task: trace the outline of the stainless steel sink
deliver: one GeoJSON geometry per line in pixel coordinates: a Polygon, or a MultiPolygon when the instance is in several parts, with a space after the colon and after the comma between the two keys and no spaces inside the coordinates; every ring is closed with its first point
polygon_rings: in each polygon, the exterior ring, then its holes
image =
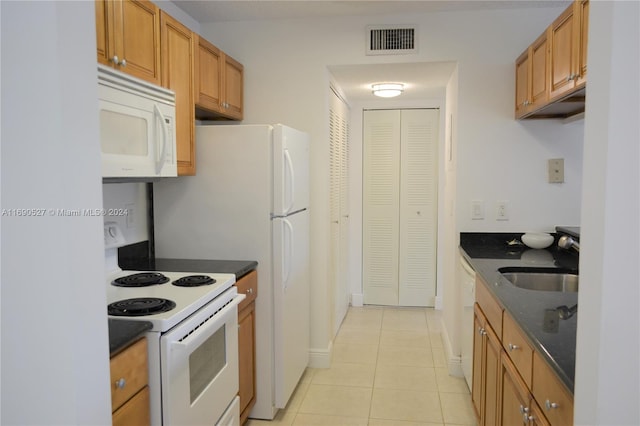
{"type": "Polygon", "coordinates": [[[509,282],[515,286],[523,289],[539,291],[568,292],[578,292],[579,284],[579,278],[578,274],[570,272],[563,272],[546,269],[542,271],[524,270],[509,270],[509,268],[504,268],[499,270],[504,278],[506,278],[509,282]]]}

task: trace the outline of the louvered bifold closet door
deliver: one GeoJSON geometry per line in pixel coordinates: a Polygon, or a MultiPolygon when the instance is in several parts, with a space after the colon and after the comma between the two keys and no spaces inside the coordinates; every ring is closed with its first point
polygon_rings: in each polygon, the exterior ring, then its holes
{"type": "Polygon", "coordinates": [[[348,237],[349,233],[348,194],[348,132],[349,109],[345,102],[332,91],[330,99],[329,120],[330,176],[330,216],[331,220],[330,229],[330,286],[333,292],[333,299],[334,305],[332,322],[333,332],[337,333],[349,307],[348,273],[348,237]]]}
{"type": "Polygon", "coordinates": [[[363,266],[364,304],[398,305],[399,196],[400,134],[400,110],[381,110],[379,111],[366,111],[364,115],[363,178],[363,266]]]}
{"type": "Polygon", "coordinates": [[[401,121],[400,187],[399,272],[399,306],[434,306],[436,285],[437,200],[437,153],[439,110],[433,109],[402,110],[401,121]]]}

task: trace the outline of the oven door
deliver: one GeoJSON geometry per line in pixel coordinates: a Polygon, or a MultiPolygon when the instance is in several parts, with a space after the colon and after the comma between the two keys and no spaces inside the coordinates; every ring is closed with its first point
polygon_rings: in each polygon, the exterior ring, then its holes
{"type": "Polygon", "coordinates": [[[238,392],[238,350],[237,305],[246,296],[237,294],[236,288],[232,287],[161,337],[161,359],[162,407],[163,425],[194,425],[215,424],[223,414],[238,392]]]}

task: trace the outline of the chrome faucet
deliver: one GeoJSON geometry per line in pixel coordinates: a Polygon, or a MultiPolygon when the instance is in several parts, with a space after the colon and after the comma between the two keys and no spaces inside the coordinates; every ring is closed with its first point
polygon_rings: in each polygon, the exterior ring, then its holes
{"type": "Polygon", "coordinates": [[[571,237],[566,235],[563,235],[559,240],[557,245],[561,248],[567,249],[574,248],[578,253],[580,250],[580,246],[579,242],[578,242],[571,237]]]}

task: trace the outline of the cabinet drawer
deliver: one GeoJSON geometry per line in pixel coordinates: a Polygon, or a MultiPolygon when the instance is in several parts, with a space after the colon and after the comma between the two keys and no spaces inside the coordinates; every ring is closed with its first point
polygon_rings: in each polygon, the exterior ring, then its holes
{"type": "Polygon", "coordinates": [[[147,341],[144,337],[111,359],[110,364],[112,411],[114,411],[120,407],[148,383],[147,352],[147,341]]]}
{"type": "Polygon", "coordinates": [[[487,287],[487,285],[477,274],[476,279],[476,301],[480,307],[497,336],[502,336],[502,316],[503,310],[499,303],[493,297],[487,287]]]}
{"type": "Polygon", "coordinates": [[[148,386],[146,386],[115,412],[113,413],[112,420],[112,426],[118,426],[136,425],[139,426],[150,425],[150,403],[149,390],[148,386]]]}
{"type": "Polygon", "coordinates": [[[534,353],[533,360],[533,383],[532,390],[534,397],[540,406],[550,424],[554,426],[573,425],[573,397],[563,384],[544,360],[539,354],[534,353]]]}
{"type": "Polygon", "coordinates": [[[241,278],[236,283],[237,290],[239,294],[245,294],[246,298],[238,305],[238,311],[241,311],[252,302],[256,299],[258,290],[257,285],[257,271],[254,270],[249,273],[241,278]]]}
{"type": "Polygon", "coordinates": [[[533,350],[517,324],[514,321],[509,314],[505,313],[503,317],[503,325],[502,344],[506,352],[518,371],[520,375],[530,389],[532,385],[532,364],[533,350]]]}

